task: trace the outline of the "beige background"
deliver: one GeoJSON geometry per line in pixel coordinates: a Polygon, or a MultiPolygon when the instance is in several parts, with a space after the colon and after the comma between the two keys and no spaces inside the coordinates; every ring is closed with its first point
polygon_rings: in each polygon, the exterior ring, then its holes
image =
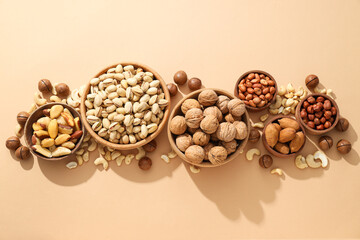
{"type": "MultiPolygon", "coordinates": [[[[152,1],[0,1],[0,32],[1,116],[0,205],[0,239],[222,239],[255,238],[360,238],[360,210],[359,119],[360,57],[360,1],[152,1]],[[140,61],[156,69],[169,83],[178,69],[186,70],[188,75],[200,77],[206,87],[220,87],[232,92],[236,80],[243,72],[253,69],[261,69],[270,72],[281,85],[291,82],[296,86],[304,85],[304,77],[311,73],[318,74],[323,85],[335,91],[342,115],[348,118],[353,125],[344,135],[335,131],[330,134],[336,141],[343,137],[353,142],[353,151],[344,157],[338,154],[334,148],[329,151],[330,165],[327,169],[296,169],[292,159],[275,159],[274,166],[283,168],[286,176],[282,179],[259,167],[257,160],[249,162],[242,157],[224,166],[213,169],[204,169],[197,176],[188,171],[188,166],[177,158],[167,165],[158,156],[170,150],[165,131],[158,137],[161,147],[151,156],[154,167],[148,172],[141,172],[135,163],[118,168],[113,162],[107,173],[90,163],[70,172],[63,164],[32,159],[22,163],[14,159],[4,145],[5,139],[13,133],[16,114],[30,106],[39,79],[48,78],[54,82],[66,82],[73,88],[79,87],[105,66],[128,60],[140,61]]],[[[316,147],[309,140],[302,154],[313,153],[316,147]]],[[[252,115],[253,121],[258,121],[257,115],[252,115]]]]}

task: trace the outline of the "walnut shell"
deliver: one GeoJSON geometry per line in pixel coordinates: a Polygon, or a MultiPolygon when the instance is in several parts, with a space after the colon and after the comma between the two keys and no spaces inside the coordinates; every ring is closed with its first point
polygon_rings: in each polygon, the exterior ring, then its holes
{"type": "Polygon", "coordinates": [[[185,134],[180,135],[176,137],[176,145],[180,151],[185,152],[188,147],[192,145],[193,145],[193,141],[191,136],[189,134],[185,133],[185,134]]]}
{"type": "Polygon", "coordinates": [[[181,112],[182,110],[183,114],[187,114],[186,113],[189,109],[196,108],[201,109],[201,106],[199,102],[195,99],[187,99],[182,103],[181,108],[181,112]]]}
{"type": "Polygon", "coordinates": [[[204,159],[206,160],[209,160],[208,156],[209,152],[211,149],[212,148],[215,146],[213,143],[210,142],[204,147],[205,155],[204,159]]]}
{"type": "Polygon", "coordinates": [[[220,110],[222,114],[224,114],[228,113],[229,109],[228,111],[228,103],[230,100],[230,98],[224,95],[220,95],[218,98],[218,100],[216,104],[216,105],[220,110]]]}
{"type": "Polygon", "coordinates": [[[212,107],[208,107],[204,110],[203,115],[205,116],[209,115],[213,115],[217,118],[219,122],[221,122],[223,118],[223,116],[219,108],[215,106],[210,106],[212,107]]]}
{"type": "Polygon", "coordinates": [[[212,133],[212,135],[211,133],[210,138],[212,142],[216,142],[220,141],[217,136],[216,132],[212,133]]]}
{"type": "Polygon", "coordinates": [[[210,134],[215,133],[217,131],[219,124],[219,123],[218,119],[213,115],[208,115],[201,121],[200,126],[200,127],[205,133],[210,134]]]}
{"type": "Polygon", "coordinates": [[[218,97],[215,91],[214,90],[206,89],[208,90],[204,90],[199,94],[198,99],[199,103],[206,107],[208,106],[212,106],[213,105],[217,102],[218,98],[218,97]]]}
{"type": "Polygon", "coordinates": [[[193,109],[190,109],[186,112],[185,117],[186,123],[188,127],[193,128],[199,128],[200,124],[200,123],[204,117],[203,118],[203,113],[201,109],[195,108],[191,108],[193,109]]]}
{"type": "Polygon", "coordinates": [[[191,134],[192,135],[200,128],[193,128],[187,127],[187,132],[191,134]]]}
{"type": "Polygon", "coordinates": [[[178,135],[182,134],[186,131],[187,127],[185,118],[182,116],[175,116],[170,122],[170,130],[173,134],[178,135]]]}
{"type": "Polygon", "coordinates": [[[235,139],[240,140],[242,140],[246,138],[248,133],[247,126],[245,123],[246,122],[240,121],[235,121],[233,124],[236,129],[236,132],[235,139]]]}
{"type": "Polygon", "coordinates": [[[226,142],[230,142],[231,141],[235,138],[236,134],[236,129],[234,125],[230,123],[226,122],[224,122],[219,125],[219,126],[216,133],[219,140],[226,142]]]}
{"type": "Polygon", "coordinates": [[[228,102],[228,107],[229,111],[234,117],[238,117],[242,116],[245,112],[246,111],[245,107],[245,103],[239,99],[233,99],[228,102]]]}
{"type": "Polygon", "coordinates": [[[209,154],[208,153],[209,161],[213,164],[220,164],[224,162],[226,160],[227,156],[227,151],[224,147],[220,146],[216,146],[210,149],[209,154]]]}
{"type": "Polygon", "coordinates": [[[241,121],[241,117],[236,117],[232,115],[229,113],[225,116],[225,121],[231,123],[233,123],[235,121],[241,121]]]}
{"type": "Polygon", "coordinates": [[[205,152],[203,148],[200,146],[196,145],[192,145],[186,149],[185,154],[186,158],[191,162],[195,164],[199,164],[203,161],[205,156],[205,152]]]}
{"type": "Polygon", "coordinates": [[[236,140],[235,139],[229,142],[223,142],[222,140],[221,144],[227,151],[227,153],[228,155],[236,151],[238,145],[236,140]]]}
{"type": "Polygon", "coordinates": [[[202,146],[204,146],[208,144],[210,139],[210,135],[205,133],[199,129],[199,130],[196,131],[193,136],[193,140],[194,144],[202,146]]]}

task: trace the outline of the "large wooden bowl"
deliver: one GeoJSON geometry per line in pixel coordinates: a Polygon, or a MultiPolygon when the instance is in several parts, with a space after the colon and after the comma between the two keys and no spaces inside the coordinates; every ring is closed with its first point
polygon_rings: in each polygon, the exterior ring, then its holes
{"type": "Polygon", "coordinates": [[[75,146],[72,150],[70,154],[65,156],[48,158],[36,152],[31,148],[32,144],[32,143],[31,139],[33,134],[33,130],[32,126],[34,122],[36,122],[39,118],[44,117],[43,110],[46,109],[50,108],[54,105],[61,105],[69,110],[75,118],[78,117],[81,119],[80,114],[72,107],[66,104],[62,103],[55,102],[53,103],[45,104],[34,111],[29,117],[24,128],[24,133],[25,141],[31,152],[37,157],[41,159],[53,161],[56,160],[62,160],[67,158],[76,152],[80,146],[83,140],[86,133],[85,130],[84,125],[82,120],[80,121],[81,125],[81,130],[83,131],[83,135],[81,137],[77,142],[75,146]]]}
{"type": "MultiPolygon", "coordinates": [[[[177,154],[181,158],[188,163],[200,167],[215,167],[223,165],[235,159],[242,151],[247,143],[251,127],[250,124],[250,119],[246,110],[242,117],[242,121],[246,122],[248,132],[247,137],[243,140],[241,142],[235,152],[228,156],[227,160],[219,164],[214,164],[206,161],[199,164],[195,164],[191,162],[186,158],[185,154],[178,149],[176,145],[175,140],[176,135],[172,134],[170,130],[170,124],[168,124],[167,132],[169,141],[172,148],[177,154]]],[[[171,120],[173,118],[177,115],[184,115],[181,111],[181,106],[184,101],[188,99],[197,99],[199,94],[205,89],[201,89],[187,95],[179,102],[177,104],[172,111],[169,119],[171,120]]],[[[211,89],[215,91],[219,95],[224,95],[232,99],[235,97],[226,91],[220,89],[206,88],[211,89]]]]}
{"type": "Polygon", "coordinates": [[[155,79],[159,80],[164,93],[165,93],[165,99],[168,100],[168,105],[165,109],[164,116],[160,124],[155,132],[151,134],[146,138],[133,144],[118,144],[112,143],[101,137],[92,129],[86,118],[86,110],[85,101],[90,90],[91,85],[88,83],[84,91],[84,93],[81,99],[81,104],[80,109],[82,121],[86,129],[90,134],[96,141],[104,146],[119,150],[130,150],[135,149],[144,145],[156,138],[161,131],[162,131],[165,126],[170,114],[170,95],[165,82],[161,76],[155,71],[149,67],[145,65],[135,62],[122,62],[107,67],[102,70],[94,76],[94,78],[98,77],[103,74],[106,73],[109,68],[113,68],[120,64],[123,66],[132,65],[136,68],[141,68],[146,71],[153,73],[155,79]]]}

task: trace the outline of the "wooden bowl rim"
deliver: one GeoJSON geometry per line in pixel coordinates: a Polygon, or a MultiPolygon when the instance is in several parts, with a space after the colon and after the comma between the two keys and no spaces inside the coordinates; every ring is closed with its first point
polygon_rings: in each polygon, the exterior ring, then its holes
{"type": "Polygon", "coordinates": [[[326,94],[318,93],[314,93],[307,95],[305,98],[300,101],[296,108],[295,113],[296,118],[298,119],[301,124],[310,134],[315,135],[320,135],[329,132],[334,129],[338,122],[340,118],[340,113],[339,108],[335,100],[327,95],[326,94]],[[313,129],[307,126],[307,124],[305,124],[300,116],[301,106],[303,105],[304,101],[311,97],[317,97],[321,96],[330,101],[335,108],[336,108],[337,112],[336,118],[334,122],[330,128],[322,130],[319,130],[313,129]]]}
{"type": "Polygon", "coordinates": [[[277,157],[284,158],[296,156],[304,147],[306,143],[306,133],[304,128],[300,123],[298,119],[294,116],[282,115],[277,115],[268,120],[263,129],[262,136],[262,141],[265,148],[265,149],[273,155],[277,157]],[[272,123],[277,120],[283,118],[289,118],[297,121],[300,127],[300,128],[304,135],[305,140],[304,143],[298,151],[294,153],[287,154],[283,154],[270,147],[267,142],[265,136],[266,136],[265,132],[266,126],[267,128],[269,124],[272,123]]]}
{"type": "Polygon", "coordinates": [[[274,81],[275,85],[275,92],[273,98],[267,104],[262,107],[259,108],[250,106],[245,104],[246,108],[253,112],[256,112],[261,111],[267,108],[275,101],[277,93],[278,93],[278,86],[277,82],[273,76],[267,72],[262,70],[251,70],[244,73],[240,76],[236,82],[234,90],[234,94],[236,98],[239,98],[239,91],[238,86],[241,80],[246,76],[251,73],[258,73],[263,74],[267,76],[272,80],[274,81]]]}
{"type": "MultiPolygon", "coordinates": [[[[170,124],[168,124],[167,129],[168,137],[170,144],[172,148],[177,154],[178,156],[186,162],[192,165],[194,165],[200,167],[217,167],[225,164],[232,161],[233,160],[240,154],[245,147],[248,141],[249,136],[251,127],[250,124],[250,120],[249,115],[247,111],[245,111],[245,118],[244,122],[247,124],[248,132],[247,137],[243,140],[242,141],[234,153],[233,153],[223,162],[219,164],[213,164],[209,162],[202,163],[198,164],[195,164],[187,160],[185,154],[178,149],[175,143],[173,135],[170,130],[170,124]]],[[[223,95],[227,96],[231,99],[235,99],[235,97],[228,92],[224,90],[216,88],[203,88],[190,93],[185,96],[176,104],[171,113],[169,118],[170,122],[173,117],[174,117],[176,112],[178,112],[181,106],[184,101],[191,98],[196,99],[193,97],[197,95],[201,92],[205,90],[213,90],[219,95],[223,95]]]]}
{"type": "Polygon", "coordinates": [[[85,101],[90,90],[91,85],[90,84],[90,79],[87,85],[81,98],[81,102],[80,109],[82,121],[86,129],[90,134],[96,141],[104,146],[119,150],[132,150],[140,147],[148,143],[154,139],[158,136],[165,126],[169,117],[170,113],[170,109],[171,103],[170,94],[166,86],[165,82],[158,72],[151,68],[146,65],[136,62],[122,62],[114,64],[104,68],[93,77],[94,78],[98,77],[104,73],[106,73],[108,69],[113,68],[120,64],[123,66],[132,65],[137,68],[141,67],[145,71],[151,72],[155,77],[159,81],[165,95],[165,99],[168,100],[168,105],[165,109],[163,118],[160,124],[155,132],[151,134],[146,138],[133,144],[120,144],[112,143],[104,139],[97,134],[91,127],[86,118],[86,110],[85,101]]]}
{"type": "Polygon", "coordinates": [[[69,157],[75,153],[78,149],[83,141],[84,137],[86,134],[85,128],[79,112],[78,112],[72,107],[64,103],[58,102],[54,102],[52,103],[48,103],[36,109],[29,117],[25,125],[24,129],[24,133],[25,141],[31,152],[36,156],[41,159],[51,161],[56,161],[63,160],[69,157]],[[79,117],[81,125],[81,129],[83,133],[81,137],[78,141],[73,149],[72,149],[70,154],[64,156],[58,157],[54,157],[48,158],[38,153],[31,148],[32,144],[31,142],[31,138],[33,134],[32,124],[40,118],[35,119],[36,114],[44,109],[47,109],[55,105],[61,105],[65,108],[68,108],[71,112],[74,117],[74,118],[79,117]]]}

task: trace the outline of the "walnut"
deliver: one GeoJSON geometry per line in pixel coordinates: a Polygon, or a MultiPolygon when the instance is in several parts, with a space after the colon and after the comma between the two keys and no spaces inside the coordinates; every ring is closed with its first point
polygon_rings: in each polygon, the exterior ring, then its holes
{"type": "Polygon", "coordinates": [[[232,115],[229,113],[225,116],[225,121],[232,123],[235,121],[241,121],[241,117],[236,117],[232,115]]]}
{"type": "Polygon", "coordinates": [[[205,133],[199,129],[199,130],[196,131],[193,136],[193,140],[194,144],[198,145],[203,146],[207,145],[210,139],[210,135],[205,133]]]}
{"type": "Polygon", "coordinates": [[[187,127],[187,132],[188,132],[192,135],[200,128],[193,128],[187,127]]]}
{"type": "Polygon", "coordinates": [[[186,112],[185,117],[186,123],[188,127],[193,128],[199,128],[200,124],[200,123],[204,117],[203,118],[203,113],[201,109],[195,108],[191,108],[193,109],[190,109],[186,112]]]}
{"type": "Polygon", "coordinates": [[[226,142],[228,142],[232,141],[235,137],[236,133],[236,129],[234,125],[228,122],[224,122],[219,125],[219,126],[216,133],[219,140],[226,142]]]}
{"type": "Polygon", "coordinates": [[[209,160],[208,155],[208,154],[212,147],[213,148],[215,145],[213,143],[210,142],[204,147],[205,155],[204,159],[206,160],[209,160]]]}
{"type": "Polygon", "coordinates": [[[246,111],[245,107],[245,103],[239,99],[233,99],[229,101],[228,106],[229,111],[234,117],[238,117],[242,116],[245,112],[246,111]]]}
{"type": "Polygon", "coordinates": [[[218,97],[215,91],[213,90],[207,89],[209,90],[204,90],[199,94],[198,99],[199,103],[206,107],[206,106],[210,106],[215,104],[217,102],[218,98],[218,97]]]}
{"type": "Polygon", "coordinates": [[[215,116],[211,115],[207,115],[202,121],[201,120],[200,127],[205,133],[210,134],[215,133],[218,128],[219,124],[218,120],[215,116]]]}
{"type": "Polygon", "coordinates": [[[237,145],[238,145],[236,140],[235,139],[229,142],[221,142],[221,144],[227,151],[227,153],[228,155],[236,151],[237,147],[237,145]]]}
{"type": "Polygon", "coordinates": [[[170,122],[170,130],[173,134],[178,135],[182,134],[186,131],[187,127],[185,118],[182,116],[175,116],[170,122]]]}
{"type": "Polygon", "coordinates": [[[224,162],[226,160],[227,156],[227,151],[224,147],[220,146],[216,146],[210,149],[209,154],[208,153],[209,161],[213,164],[220,164],[224,162]]]}
{"type": "Polygon", "coordinates": [[[246,138],[248,133],[247,124],[246,126],[245,122],[241,121],[236,121],[232,124],[235,126],[236,130],[236,132],[235,139],[242,140],[246,138]]]}
{"type": "Polygon", "coordinates": [[[186,158],[191,162],[195,164],[200,164],[203,160],[205,156],[205,152],[203,148],[200,146],[196,145],[192,145],[186,149],[185,154],[186,158]]]}
{"type": "Polygon", "coordinates": [[[215,131],[214,133],[210,135],[210,138],[212,142],[218,142],[219,140],[217,137],[217,135],[215,131]]]}
{"type": "Polygon", "coordinates": [[[180,135],[176,137],[176,145],[180,151],[185,152],[188,147],[192,145],[193,145],[193,141],[191,136],[189,134],[185,133],[185,134],[180,135]]]}
{"type": "Polygon", "coordinates": [[[201,109],[201,105],[200,104],[197,100],[193,99],[188,99],[184,101],[181,106],[181,112],[182,110],[183,114],[187,114],[186,113],[189,109],[196,108],[201,109]]]}
{"type": "Polygon", "coordinates": [[[212,107],[208,107],[204,110],[203,114],[204,116],[211,115],[215,115],[213,116],[217,117],[218,121],[221,122],[223,118],[223,116],[219,108],[215,106],[210,106],[212,107]]]}
{"type": "Polygon", "coordinates": [[[216,104],[216,105],[220,110],[222,113],[223,114],[229,113],[228,112],[228,102],[230,101],[229,97],[228,97],[224,95],[220,95],[218,98],[218,100],[216,104]]]}

